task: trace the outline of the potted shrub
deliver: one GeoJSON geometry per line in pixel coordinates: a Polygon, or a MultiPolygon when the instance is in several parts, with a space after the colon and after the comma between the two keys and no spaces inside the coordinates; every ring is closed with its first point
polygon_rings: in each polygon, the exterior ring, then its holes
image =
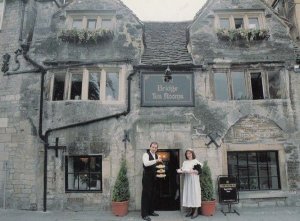
{"type": "Polygon", "coordinates": [[[130,195],[129,188],[129,183],[127,175],[127,168],[126,161],[123,159],[121,162],[121,166],[113,189],[112,196],[112,213],[117,216],[125,216],[128,212],[128,207],[130,195]]]}
{"type": "Polygon", "coordinates": [[[202,215],[209,216],[215,215],[214,214],[215,212],[216,202],[214,198],[214,191],[211,173],[210,169],[207,162],[206,160],[202,168],[202,174],[200,175],[201,195],[202,201],[201,205],[201,209],[202,215]]]}

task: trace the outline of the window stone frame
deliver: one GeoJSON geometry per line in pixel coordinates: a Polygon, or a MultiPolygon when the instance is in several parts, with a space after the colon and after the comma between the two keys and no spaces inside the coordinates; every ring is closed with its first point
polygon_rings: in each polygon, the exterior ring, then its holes
{"type": "Polygon", "coordinates": [[[278,153],[279,173],[281,189],[279,190],[270,190],[248,191],[244,191],[240,192],[240,199],[246,199],[263,198],[286,197],[286,192],[288,189],[288,185],[287,172],[285,168],[287,163],[286,159],[286,155],[283,144],[273,143],[275,144],[268,144],[258,143],[252,144],[232,143],[225,143],[223,149],[224,153],[223,155],[222,174],[228,174],[227,152],[231,152],[236,151],[240,152],[245,151],[277,151],[278,153]]]}
{"type": "Polygon", "coordinates": [[[99,11],[67,11],[67,15],[66,24],[67,29],[71,30],[73,27],[73,20],[82,20],[82,28],[83,30],[87,30],[87,23],[88,19],[95,19],[96,21],[96,29],[94,30],[101,29],[102,23],[102,19],[111,19],[112,23],[112,31],[115,31],[116,29],[116,12],[112,10],[104,11],[105,10],[101,10],[99,11]]]}
{"type": "Polygon", "coordinates": [[[48,97],[49,101],[54,102],[68,101],[75,102],[89,101],[90,102],[98,102],[102,104],[108,104],[112,105],[117,104],[124,104],[126,97],[126,71],[124,65],[120,66],[114,66],[98,65],[94,66],[75,68],[71,68],[48,73],[50,76],[50,84],[48,87],[49,93],[48,97]],[[106,100],[106,72],[111,71],[118,73],[119,79],[119,89],[118,100],[106,100]],[[100,88],[100,100],[88,100],[89,73],[89,69],[95,70],[99,70],[100,88]],[[72,72],[77,74],[79,73],[83,75],[82,80],[82,95],[80,100],[70,100],[71,92],[71,88],[72,72]],[[57,101],[53,100],[54,80],[56,74],[62,74],[65,73],[64,99],[57,101]]]}
{"type": "MultiPolygon", "coordinates": [[[[91,192],[95,192],[102,193],[103,191],[103,170],[103,160],[104,158],[102,154],[90,155],[82,154],[84,155],[67,155],[64,157],[65,165],[66,165],[65,170],[65,193],[72,193],[91,192]],[[97,172],[101,174],[100,185],[100,189],[90,189],[86,190],[82,189],[74,189],[70,189],[68,188],[69,174],[73,174],[68,172],[68,165],[67,163],[70,158],[76,158],[74,157],[79,157],[91,159],[89,158],[94,157],[99,157],[101,161],[101,171],[97,172]]],[[[93,172],[91,173],[90,170],[88,170],[90,171],[85,173],[92,174],[93,174],[93,172]]],[[[81,172],[79,173],[83,173],[85,172],[81,172]]],[[[75,172],[74,173],[75,175],[75,172]]]]}
{"type": "Polygon", "coordinates": [[[0,0],[0,30],[1,32],[2,28],[4,16],[6,4],[6,0],[0,0]]]}
{"type": "Polygon", "coordinates": [[[249,18],[254,18],[252,17],[258,18],[259,26],[259,30],[265,29],[266,25],[265,19],[264,16],[264,11],[260,10],[254,10],[256,11],[249,10],[241,11],[243,10],[235,11],[237,10],[231,11],[233,10],[230,10],[226,11],[215,11],[215,28],[216,30],[221,29],[220,24],[220,19],[225,18],[225,19],[228,18],[229,20],[230,28],[228,29],[236,29],[235,26],[234,18],[243,18],[244,29],[249,29],[249,18]]]}
{"type": "Polygon", "coordinates": [[[262,79],[263,93],[264,98],[259,100],[268,100],[266,99],[275,100],[288,99],[288,87],[287,80],[288,78],[287,71],[280,67],[276,67],[276,69],[279,73],[280,77],[280,81],[281,81],[283,86],[281,89],[281,98],[270,98],[269,88],[268,73],[271,69],[263,67],[259,68],[239,67],[232,67],[229,65],[221,66],[217,66],[211,69],[210,76],[211,82],[210,86],[211,86],[212,99],[219,102],[230,101],[234,101],[253,100],[253,97],[251,83],[251,73],[260,72],[262,79]],[[246,89],[246,99],[237,100],[233,99],[233,91],[232,72],[236,71],[244,72],[245,85],[246,89]],[[215,88],[214,75],[216,73],[226,73],[227,78],[228,96],[227,100],[216,100],[215,88]]]}

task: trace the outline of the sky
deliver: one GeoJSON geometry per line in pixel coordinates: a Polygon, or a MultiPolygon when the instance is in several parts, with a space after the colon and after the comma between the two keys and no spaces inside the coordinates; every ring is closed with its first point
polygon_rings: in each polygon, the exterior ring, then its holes
{"type": "Polygon", "coordinates": [[[138,18],[142,21],[185,21],[192,20],[196,14],[201,8],[206,1],[207,0],[122,0],[128,8],[130,8],[138,18]]]}

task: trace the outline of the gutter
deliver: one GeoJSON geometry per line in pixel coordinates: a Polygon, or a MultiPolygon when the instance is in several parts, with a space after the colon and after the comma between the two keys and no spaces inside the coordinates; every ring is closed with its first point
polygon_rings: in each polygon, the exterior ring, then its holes
{"type": "Polygon", "coordinates": [[[134,69],[138,70],[145,69],[154,70],[161,71],[159,70],[164,70],[169,67],[172,70],[191,70],[201,68],[203,68],[203,65],[197,65],[190,63],[186,64],[156,64],[152,65],[148,64],[142,64],[134,66],[134,69]]]}

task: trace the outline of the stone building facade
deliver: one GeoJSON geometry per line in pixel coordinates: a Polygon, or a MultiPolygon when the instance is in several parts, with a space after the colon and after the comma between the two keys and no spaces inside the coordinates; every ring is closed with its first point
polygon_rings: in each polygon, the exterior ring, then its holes
{"type": "Polygon", "coordinates": [[[0,4],[0,50],[3,57],[2,71],[0,77],[0,165],[0,200],[8,208],[40,210],[71,209],[109,209],[112,189],[123,156],[127,159],[131,198],[130,210],[140,210],[142,167],[142,155],[148,148],[151,141],[159,142],[160,153],[168,167],[167,179],[159,181],[157,210],[180,210],[180,191],[183,185],[174,172],[183,162],[185,149],[193,148],[200,162],[207,160],[212,170],[216,198],[218,198],[217,179],[219,175],[234,175],[240,179],[240,206],[268,206],[299,205],[300,93],[300,76],[293,68],[296,62],[293,43],[286,23],[269,7],[261,0],[234,1],[230,0],[209,0],[190,22],[142,22],[119,0],[81,0],[66,1],[2,0],[0,4]]]}

